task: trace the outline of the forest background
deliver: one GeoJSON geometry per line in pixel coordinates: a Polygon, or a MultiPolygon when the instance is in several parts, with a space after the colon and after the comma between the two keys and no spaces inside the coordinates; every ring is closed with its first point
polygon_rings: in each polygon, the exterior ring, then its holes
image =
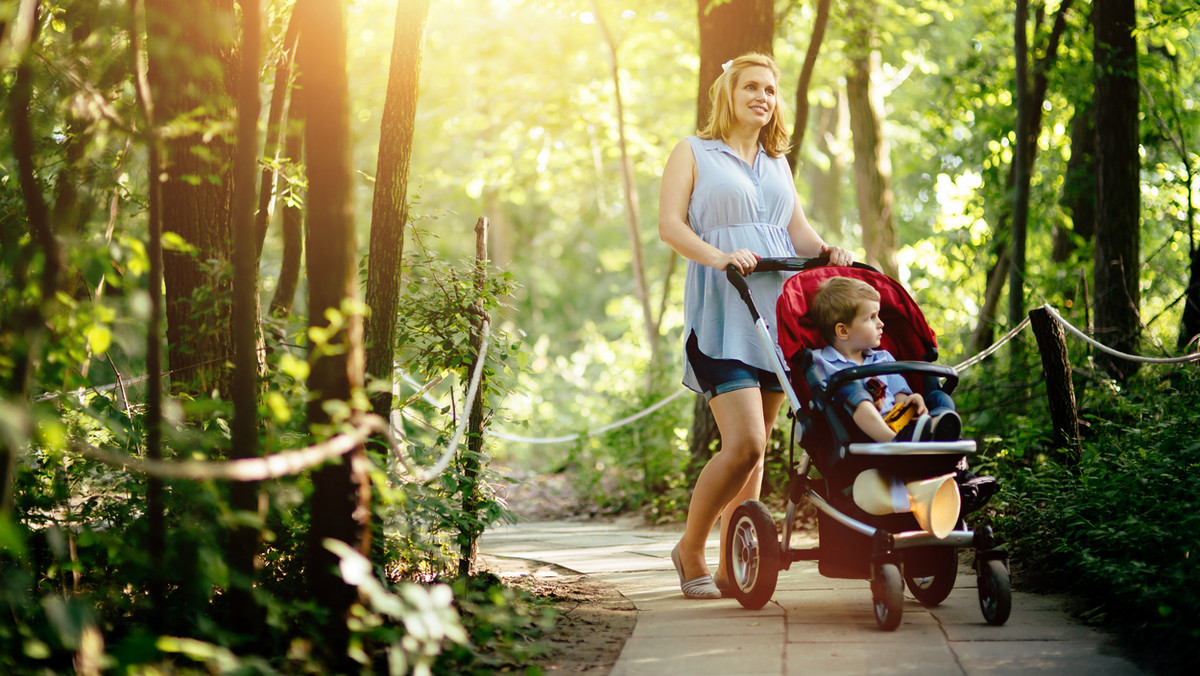
{"type": "MultiPolygon", "coordinates": [[[[678,394],[683,264],[655,235],[658,175],[672,144],[695,129],[719,63],[749,48],[772,52],[783,70],[782,97],[797,123],[796,182],[809,219],[823,236],[902,280],[927,314],[947,365],[971,359],[1043,302],[1118,349],[1156,356],[1195,350],[1197,275],[1197,9],[1189,2],[896,2],[479,0],[208,3],[205,21],[188,2],[7,2],[0,3],[6,133],[0,161],[0,327],[4,477],[4,665],[19,671],[221,665],[290,672],[327,667],[457,671],[522,660],[521,636],[538,632],[537,607],[470,573],[473,537],[508,513],[499,466],[516,475],[565,472],[593,513],[638,510],[654,521],[680,519],[694,471],[720,445],[702,404],[680,396],[633,423],[590,434],[678,394]],[[258,457],[304,446],[303,470],[213,462],[258,457]],[[389,451],[367,410],[396,421],[401,452],[389,451]],[[486,335],[489,354],[477,398],[466,392],[486,335]],[[1094,47],[1113,25],[1125,41],[1094,47]],[[440,457],[453,460],[443,473],[426,472],[440,457]]],[[[1048,416],[1037,351],[1028,330],[992,359],[967,369],[957,395],[986,470],[1006,481],[986,516],[1011,541],[1017,582],[1077,592],[1094,620],[1118,625],[1172,669],[1196,665],[1200,602],[1190,529],[1198,511],[1195,366],[1137,366],[1067,338],[1081,421],[1079,440],[1059,438],[1048,416]]],[[[781,476],[781,437],[767,478],[781,476]]]]}

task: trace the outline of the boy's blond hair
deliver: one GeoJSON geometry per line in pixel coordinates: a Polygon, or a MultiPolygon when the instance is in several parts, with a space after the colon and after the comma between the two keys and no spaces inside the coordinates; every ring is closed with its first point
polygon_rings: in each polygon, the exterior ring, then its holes
{"type": "Polygon", "coordinates": [[[832,345],[835,339],[835,329],[838,323],[851,324],[864,303],[870,301],[880,302],[881,295],[873,286],[861,280],[847,277],[831,277],[821,284],[817,292],[813,297],[810,310],[813,314],[816,326],[826,340],[832,345]]]}

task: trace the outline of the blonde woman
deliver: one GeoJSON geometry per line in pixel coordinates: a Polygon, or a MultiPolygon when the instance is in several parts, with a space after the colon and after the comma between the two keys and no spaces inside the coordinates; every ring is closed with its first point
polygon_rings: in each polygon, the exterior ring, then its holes
{"type": "MultiPolygon", "coordinates": [[[[844,249],[827,245],[806,220],[784,155],[789,145],[779,93],[779,70],[769,56],[749,52],[727,63],[710,90],[713,112],[698,136],[682,139],[670,153],[660,181],[659,237],[688,260],[685,288],[684,385],[705,395],[721,434],[721,449],[703,468],[691,497],[685,533],[671,555],[687,598],[720,598],[728,583],[723,531],[717,577],[710,575],[704,553],[707,536],[721,515],[725,524],[739,503],[758,496],[767,441],[784,396],[760,343],[748,310],[724,275],[729,265],[748,276],[762,257],[828,256],[832,264],[849,265],[853,257],[844,249]]],[[[767,272],[747,278],[760,313],[775,331],[775,302],[781,292],[786,273],[767,272]]]]}

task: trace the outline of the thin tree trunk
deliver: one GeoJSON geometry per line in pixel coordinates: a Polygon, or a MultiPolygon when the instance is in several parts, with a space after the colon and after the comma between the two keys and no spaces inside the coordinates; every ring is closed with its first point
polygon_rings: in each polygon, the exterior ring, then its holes
{"type": "Polygon", "coordinates": [[[890,276],[897,277],[898,270],[895,258],[896,238],[888,147],[882,131],[878,104],[872,82],[874,51],[851,60],[851,69],[847,79],[847,95],[854,152],[854,166],[859,216],[862,227],[866,261],[890,276]]]}
{"type": "MultiPolygon", "coordinates": [[[[255,220],[255,191],[254,180],[259,148],[257,126],[260,109],[258,70],[261,48],[261,0],[240,0],[242,11],[242,33],[237,98],[237,136],[233,180],[233,307],[234,379],[232,397],[234,412],[231,434],[231,459],[251,458],[259,455],[258,374],[259,299],[257,272],[259,241],[255,220]]],[[[230,543],[229,560],[233,579],[230,588],[231,614],[240,633],[252,633],[261,626],[258,610],[252,595],[258,549],[258,528],[239,524],[229,535],[230,543]]],[[[256,512],[258,508],[258,482],[235,482],[230,486],[231,508],[241,512],[256,512]]]]}
{"type": "MultiPolygon", "coordinates": [[[[1032,165],[1026,158],[1037,141],[1029,135],[1030,123],[1028,105],[1028,57],[1027,34],[1028,0],[1016,0],[1014,27],[1015,81],[1014,85],[1016,108],[1014,160],[1012,164],[1016,169],[1014,180],[1010,246],[1009,311],[1009,326],[1015,326],[1024,319],[1024,276],[1026,257],[1026,236],[1029,207],[1030,177],[1032,165]]],[[[1020,353],[1022,341],[1012,341],[1010,345],[1014,366],[1020,353]]]]}
{"type": "Polygon", "coordinates": [[[786,157],[794,175],[798,175],[800,150],[806,131],[810,110],[808,95],[812,76],[822,43],[830,12],[831,0],[817,0],[817,10],[811,36],[799,78],[795,100],[796,110],[796,121],[793,129],[791,146],[786,157]]]}
{"type": "Polygon", "coordinates": [[[1092,107],[1090,102],[1076,102],[1076,109],[1070,124],[1070,142],[1071,154],[1066,166],[1060,203],[1071,214],[1071,226],[1069,230],[1056,226],[1053,235],[1052,260],[1058,264],[1067,261],[1076,248],[1075,237],[1089,243],[1093,236],[1096,214],[1096,157],[1095,146],[1096,136],[1092,107]]]}
{"type": "MultiPolygon", "coordinates": [[[[1095,73],[1095,103],[1099,173],[1093,288],[1095,307],[1095,326],[1099,339],[1117,350],[1136,353],[1139,334],[1139,262],[1140,169],[1138,123],[1139,99],[1136,30],[1136,9],[1134,0],[1096,0],[1093,6],[1095,73]]],[[[1099,351],[1095,356],[1097,363],[1116,378],[1124,378],[1137,371],[1138,363],[1115,358],[1099,351]]]]}
{"type": "MultiPolygon", "coordinates": [[[[148,12],[135,0],[130,5],[130,51],[133,57],[133,69],[138,97],[145,123],[149,152],[148,238],[147,253],[149,260],[148,294],[150,301],[150,312],[147,330],[147,369],[149,374],[145,420],[147,457],[153,461],[162,459],[162,344],[164,263],[162,245],[163,219],[163,183],[161,179],[163,145],[157,125],[158,117],[148,75],[148,67],[143,62],[138,37],[145,26],[148,41],[151,32],[148,12]]],[[[148,475],[146,516],[148,529],[147,544],[152,574],[148,584],[157,622],[165,621],[165,577],[163,569],[166,541],[165,513],[162,498],[164,486],[160,478],[148,475]]]]}
{"type": "Polygon", "coordinates": [[[592,0],[593,9],[609,50],[611,73],[615,94],[618,135],[627,221],[630,233],[633,269],[636,295],[642,307],[644,328],[651,356],[646,385],[648,390],[652,387],[653,379],[660,361],[659,336],[659,319],[655,318],[652,310],[649,290],[647,285],[641,240],[640,211],[632,162],[628,153],[617,46],[597,2],[592,0]]]}
{"type": "MultiPolygon", "coordinates": [[[[308,187],[308,225],[307,258],[310,329],[331,330],[327,313],[338,313],[344,321],[329,337],[327,346],[311,345],[308,422],[317,429],[331,422],[324,403],[331,401],[351,402],[352,392],[363,385],[362,319],[347,303],[358,298],[351,188],[352,179],[345,13],[342,0],[325,0],[298,4],[301,38],[296,57],[304,100],[308,187]]],[[[326,464],[314,472],[310,528],[307,549],[309,583],[314,598],[328,613],[326,656],[339,668],[358,670],[348,656],[347,614],[357,595],[354,588],[346,584],[338,573],[338,558],[324,546],[327,538],[344,542],[365,556],[370,552],[370,494],[362,444],[337,462],[326,464]]]]}
{"type": "Polygon", "coordinates": [[[391,414],[396,330],[404,247],[404,233],[408,217],[408,178],[414,136],[423,35],[429,8],[429,0],[404,0],[397,7],[387,93],[384,107],[372,215],[368,260],[366,299],[371,311],[366,327],[367,375],[389,385],[370,395],[374,414],[387,419],[391,414]]]}
{"type": "MultiPolygon", "coordinates": [[[[485,417],[484,405],[485,377],[481,375],[481,379],[475,393],[469,416],[466,452],[462,454],[461,461],[463,479],[461,505],[465,518],[464,525],[460,527],[460,554],[458,574],[464,578],[469,575],[477,553],[478,538],[483,532],[476,526],[479,522],[479,508],[478,479],[483,466],[483,432],[485,417]]],[[[476,298],[473,308],[475,316],[471,318],[472,330],[470,341],[474,359],[468,368],[463,381],[469,383],[483,351],[483,331],[489,320],[483,298],[486,287],[488,255],[487,241],[488,219],[480,217],[476,224],[475,286],[476,298]]]]}
{"type": "Polygon", "coordinates": [[[841,114],[841,107],[844,101],[844,93],[839,90],[835,92],[836,101],[832,107],[820,107],[815,140],[816,147],[828,160],[828,171],[822,171],[816,163],[809,166],[810,185],[812,190],[812,207],[808,217],[815,227],[821,226],[840,229],[842,221],[841,206],[841,195],[843,166],[841,157],[829,141],[836,138],[840,132],[841,114]]]}
{"type": "MultiPolygon", "coordinates": [[[[275,292],[270,305],[270,315],[278,320],[285,320],[291,311],[298,283],[303,251],[302,211],[299,205],[301,195],[293,194],[291,200],[285,200],[282,206],[281,228],[283,241],[283,255],[275,292]]],[[[293,96],[289,104],[288,116],[291,121],[286,125],[284,157],[299,170],[303,163],[303,128],[300,122],[304,118],[303,105],[303,96],[293,96]]]]}
{"type": "MultiPolygon", "coordinates": [[[[1035,63],[1030,94],[1025,100],[1024,114],[1029,121],[1027,138],[1036,139],[1040,133],[1044,102],[1048,86],[1048,74],[1056,62],[1058,47],[1067,27],[1066,17],[1073,0],[1064,0],[1060,5],[1043,54],[1035,63]]],[[[1005,281],[1009,276],[1011,260],[1009,247],[996,246],[997,260],[988,273],[988,281],[978,323],[972,334],[972,346],[978,352],[991,345],[996,317],[996,311],[1005,281]]],[[[1026,146],[1024,174],[1031,175],[1037,149],[1037,142],[1031,142],[1026,146]]],[[[1000,236],[1007,231],[1011,214],[1007,207],[999,214],[994,232],[1000,236]]],[[[1014,157],[1014,162],[1010,163],[1005,182],[1005,192],[1015,189],[1018,166],[1014,157]]],[[[1034,29],[1035,35],[1043,22],[1044,16],[1040,7],[1034,29]]]]}
{"type": "MultiPolygon", "coordinates": [[[[283,50],[276,63],[272,96],[268,112],[266,140],[263,156],[278,161],[279,149],[286,144],[288,120],[285,112],[291,86],[292,69],[298,35],[294,12],[288,24],[284,40],[283,50]]],[[[278,170],[265,164],[261,172],[258,204],[255,216],[255,229],[257,234],[256,257],[260,257],[268,228],[271,202],[278,180],[278,170]]]]}

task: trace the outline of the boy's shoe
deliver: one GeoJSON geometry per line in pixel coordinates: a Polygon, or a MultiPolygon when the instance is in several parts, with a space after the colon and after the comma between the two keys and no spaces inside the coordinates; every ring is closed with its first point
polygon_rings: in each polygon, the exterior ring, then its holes
{"type": "Polygon", "coordinates": [[[956,441],[960,439],[962,427],[961,419],[955,411],[946,411],[936,415],[932,419],[929,432],[930,440],[946,442],[949,441],[956,441]]]}
{"type": "Polygon", "coordinates": [[[960,517],[978,510],[985,506],[992,496],[999,492],[999,485],[996,479],[990,476],[977,476],[966,470],[961,470],[957,473],[956,480],[960,487],[961,502],[960,517]]]}
{"type": "Polygon", "coordinates": [[[931,418],[926,414],[922,414],[911,421],[897,433],[893,440],[900,442],[908,441],[921,442],[932,440],[931,433],[931,418]]]}

